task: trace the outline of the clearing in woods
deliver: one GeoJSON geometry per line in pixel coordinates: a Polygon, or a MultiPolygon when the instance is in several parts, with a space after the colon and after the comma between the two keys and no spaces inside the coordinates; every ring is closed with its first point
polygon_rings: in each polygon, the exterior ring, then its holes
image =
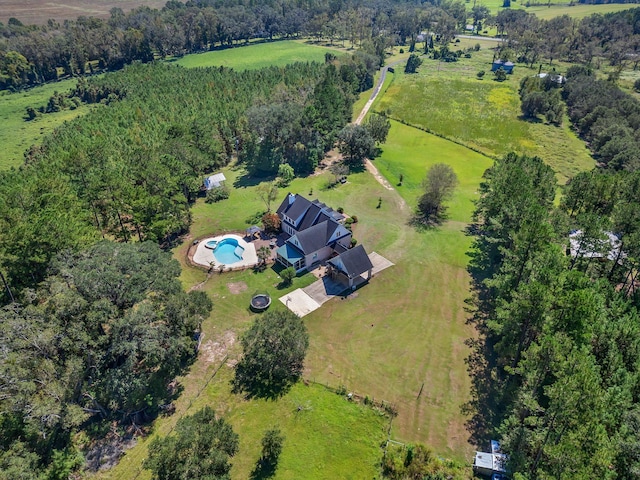
{"type": "Polygon", "coordinates": [[[335,54],[341,51],[337,49],[324,47],[293,40],[284,40],[271,42],[261,43],[244,46],[218,50],[202,53],[188,55],[171,61],[186,68],[217,66],[223,66],[238,69],[257,69],[272,66],[282,66],[297,62],[318,62],[323,63],[325,59],[325,53],[330,52],[335,54]]]}
{"type": "MultiPolygon", "coordinates": [[[[341,386],[364,397],[395,404],[399,414],[392,422],[391,438],[405,442],[424,442],[441,455],[465,462],[472,452],[460,407],[469,397],[470,383],[464,360],[469,352],[463,341],[473,335],[473,329],[465,323],[464,299],[469,295],[466,252],[472,240],[465,232],[482,174],[492,160],[458,145],[394,122],[381,158],[375,162],[393,184],[398,183],[390,169],[400,168],[406,182],[398,189],[409,205],[415,205],[421,179],[431,163],[448,161],[461,179],[451,204],[450,220],[439,229],[420,231],[408,225],[411,209],[402,209],[403,200],[397,191],[383,188],[367,171],[349,175],[347,184],[326,188],[333,176],[328,173],[295,179],[288,188],[279,190],[279,199],[291,190],[358,216],[359,221],[354,226],[354,237],[370,251],[378,252],[397,264],[381,273],[350,298],[332,300],[305,318],[311,341],[304,377],[336,388],[341,386]]],[[[236,341],[219,375],[209,381],[213,365],[202,355],[182,382],[185,388],[175,416],[157,421],[155,430],[164,434],[181,414],[192,412],[196,405],[211,404],[228,417],[242,440],[251,445],[240,450],[234,461],[233,478],[245,478],[258,457],[260,433],[272,424],[282,424],[283,434],[297,442],[285,443],[284,456],[292,459],[278,471],[282,478],[327,478],[326,468],[334,462],[342,467],[334,469],[330,478],[374,477],[380,457],[381,431],[389,420],[372,410],[359,407],[350,412],[342,408],[344,397],[328,394],[340,401],[325,411],[313,402],[325,402],[317,389],[309,396],[300,396],[309,387],[297,386],[298,403],[323,417],[323,425],[310,423],[299,439],[290,395],[269,404],[274,414],[267,423],[263,403],[228,393],[232,368],[240,352],[236,341]],[[314,451],[333,461],[311,469],[306,461],[292,462],[299,449],[304,457],[314,451]],[[362,425],[361,442],[352,443],[353,414],[362,425]],[[350,445],[336,448],[322,438],[338,439],[350,445]]],[[[214,311],[204,325],[205,341],[240,337],[255,317],[247,308],[253,291],[266,291],[274,298],[315,281],[310,273],[294,279],[292,286],[279,290],[279,278],[271,267],[262,273],[247,271],[211,276],[201,287],[214,301],[214,311]],[[248,290],[232,294],[229,285],[246,282],[248,290]]],[[[193,209],[192,239],[223,231],[242,230],[264,206],[255,194],[255,183],[248,182],[241,167],[223,169],[229,185],[235,185],[228,200],[211,205],[199,200],[193,209]]],[[[100,478],[125,479],[138,472],[146,450],[146,441],[133,448],[113,470],[100,478]]],[[[184,260],[192,242],[186,241],[174,251],[183,268],[181,278],[186,289],[207,279],[204,271],[188,267],[184,260]]],[[[276,302],[270,308],[286,308],[276,302]]]]}
{"type": "MultiPolygon", "coordinates": [[[[579,19],[592,14],[597,13],[603,14],[613,12],[634,8],[635,4],[623,3],[591,4],[570,3],[565,0],[534,1],[520,0],[511,0],[511,4],[510,9],[523,9],[528,12],[535,14],[539,17],[547,20],[554,17],[566,15],[579,19]]],[[[494,15],[505,9],[503,6],[505,0],[483,0],[481,4],[487,6],[494,15]]]]}

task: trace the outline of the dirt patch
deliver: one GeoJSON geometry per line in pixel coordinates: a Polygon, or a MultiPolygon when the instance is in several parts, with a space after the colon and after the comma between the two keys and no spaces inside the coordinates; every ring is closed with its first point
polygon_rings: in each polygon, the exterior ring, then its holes
{"type": "Polygon", "coordinates": [[[248,288],[247,284],[244,282],[230,282],[232,283],[227,283],[227,286],[231,294],[235,294],[233,295],[239,294],[247,290],[248,288]]]}
{"type": "Polygon", "coordinates": [[[207,364],[218,362],[224,359],[230,349],[232,348],[236,341],[236,337],[234,331],[227,331],[220,337],[206,341],[200,349],[200,356],[207,364]]]}

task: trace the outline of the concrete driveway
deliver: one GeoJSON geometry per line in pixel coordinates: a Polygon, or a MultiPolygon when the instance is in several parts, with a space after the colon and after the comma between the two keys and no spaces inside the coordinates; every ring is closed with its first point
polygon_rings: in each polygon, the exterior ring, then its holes
{"type": "MultiPolygon", "coordinates": [[[[320,279],[308,286],[302,289],[297,289],[279,298],[280,301],[298,316],[302,317],[317,309],[330,299],[345,293],[349,290],[347,286],[341,283],[334,281],[326,275],[320,279]]],[[[373,266],[372,274],[374,275],[395,264],[373,251],[369,256],[373,266]]],[[[366,280],[362,278],[356,284],[364,283],[366,280]]]]}

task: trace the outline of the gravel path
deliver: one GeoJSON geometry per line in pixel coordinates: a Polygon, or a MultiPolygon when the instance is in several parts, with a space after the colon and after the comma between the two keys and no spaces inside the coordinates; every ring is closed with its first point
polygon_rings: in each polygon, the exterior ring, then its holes
{"type": "MultiPolygon", "coordinates": [[[[369,99],[353,124],[360,125],[380,92],[385,80],[389,67],[393,67],[406,60],[399,60],[389,65],[382,68],[380,77],[369,99]]],[[[368,158],[365,162],[365,167],[384,188],[388,190],[395,191],[394,187],[381,175],[373,163],[368,158]]],[[[407,207],[406,202],[400,197],[398,202],[402,211],[407,207]]]]}

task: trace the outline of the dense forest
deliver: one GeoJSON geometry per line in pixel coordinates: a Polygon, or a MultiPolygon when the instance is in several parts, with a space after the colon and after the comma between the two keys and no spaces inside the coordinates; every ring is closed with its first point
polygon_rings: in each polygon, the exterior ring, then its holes
{"type": "Polygon", "coordinates": [[[408,0],[346,1],[303,1],[277,0],[247,3],[235,1],[190,1],[186,3],[170,0],[161,11],[142,6],[128,13],[114,7],[108,20],[83,17],[60,24],[52,20],[42,26],[23,25],[18,19],[11,19],[7,25],[0,24],[0,89],[15,89],[64,77],[120,68],[134,61],[149,62],[154,59],[227,47],[257,38],[269,40],[305,35],[332,42],[347,40],[383,60],[383,52],[388,46],[415,42],[419,32],[430,31],[445,45],[471,19],[478,32],[482,25],[495,24],[521,61],[533,64],[544,57],[550,61],[561,59],[589,64],[602,58],[621,69],[631,62],[637,62],[640,45],[640,15],[637,9],[613,14],[593,15],[579,21],[566,16],[543,20],[523,10],[504,9],[493,18],[486,6],[476,5],[468,12],[463,2],[417,2],[408,0]]]}
{"type": "Polygon", "coordinates": [[[167,386],[193,359],[196,345],[195,334],[213,306],[204,292],[184,293],[178,279],[180,268],[178,262],[151,242],[129,244],[104,241],[80,253],[64,252],[56,256],[44,281],[36,288],[23,293],[20,300],[0,310],[0,473],[5,479],[68,478],[69,472],[84,462],[73,445],[71,436],[93,418],[111,421],[125,420],[135,425],[153,418],[174,395],[167,386]]]}
{"type": "Polygon", "coordinates": [[[510,457],[510,469],[518,479],[551,478],[591,479],[596,478],[636,478],[640,467],[638,422],[640,409],[640,297],[637,280],[640,249],[640,173],[597,171],[578,174],[567,187],[559,207],[553,206],[556,188],[553,171],[538,158],[521,157],[511,154],[500,160],[487,172],[475,214],[479,236],[475,242],[470,270],[476,282],[475,321],[483,336],[469,362],[474,381],[474,404],[480,413],[471,423],[477,435],[498,435],[510,457]]]}

